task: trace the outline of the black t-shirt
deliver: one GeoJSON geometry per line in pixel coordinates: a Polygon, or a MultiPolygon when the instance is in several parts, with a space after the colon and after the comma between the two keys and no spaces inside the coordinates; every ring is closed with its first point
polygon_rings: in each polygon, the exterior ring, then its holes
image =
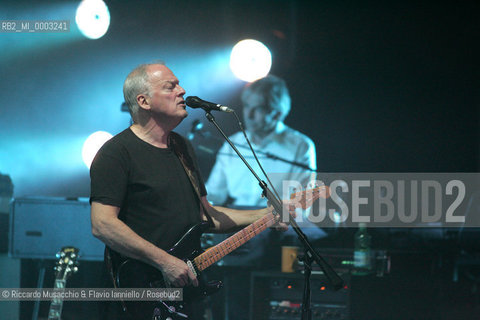
{"type": "MultiPolygon", "coordinates": [[[[90,169],[91,183],[91,196],[90,201],[120,207],[119,219],[123,221],[134,231],[143,238],[165,250],[173,246],[189,227],[200,221],[200,202],[188,177],[183,166],[172,148],[158,148],[140,139],[128,128],[105,143],[96,156],[90,169]]],[[[207,194],[191,146],[181,137],[187,148],[187,157],[193,165],[195,174],[199,182],[201,197],[207,194]]]]}

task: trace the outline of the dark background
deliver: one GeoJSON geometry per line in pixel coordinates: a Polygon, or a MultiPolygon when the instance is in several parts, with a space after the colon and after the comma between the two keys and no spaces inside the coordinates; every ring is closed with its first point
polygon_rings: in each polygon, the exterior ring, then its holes
{"type": "MultiPolygon", "coordinates": [[[[285,123],[310,136],[316,144],[319,170],[326,172],[479,172],[479,42],[480,30],[478,2],[395,1],[108,1],[111,18],[110,30],[99,40],[84,39],[74,24],[77,2],[53,1],[1,1],[0,19],[70,19],[72,31],[66,34],[0,34],[0,173],[10,175],[15,187],[14,196],[89,197],[88,168],[82,163],[81,151],[84,140],[94,131],[103,130],[116,134],[129,125],[129,114],[120,111],[123,81],[130,70],[138,64],[159,59],[165,61],[178,77],[188,94],[231,106],[240,112],[239,94],[245,83],[234,78],[228,67],[229,52],[237,41],[247,38],[260,40],[271,49],[273,58],[272,73],[287,80],[292,99],[292,110],[285,123]]],[[[392,275],[384,282],[374,281],[357,285],[355,313],[362,316],[378,319],[475,319],[478,312],[478,256],[471,247],[477,238],[459,241],[458,234],[448,235],[398,231],[374,233],[374,247],[392,250],[392,275]],[[460,265],[460,282],[453,282],[453,272],[461,256],[474,265],[464,273],[466,266],[460,265]]],[[[72,278],[72,286],[94,286],[99,276],[99,263],[85,261],[82,274],[72,278]]],[[[353,229],[330,237],[318,245],[350,249],[353,245],[353,229]]],[[[194,120],[205,121],[205,129],[216,135],[201,111],[189,109],[190,115],[176,130],[183,135],[188,133],[194,120]]],[[[22,286],[35,286],[37,261],[22,261],[22,286]]],[[[205,179],[214,163],[214,155],[198,150],[198,156],[205,179]]],[[[237,131],[234,119],[228,114],[218,114],[217,119],[229,134],[237,131]]],[[[193,142],[216,150],[221,143],[197,137],[193,142]]],[[[66,317],[91,311],[88,306],[82,306],[81,312],[66,304],[66,317]]],[[[30,316],[28,307],[22,312],[25,319],[30,316]]]]}

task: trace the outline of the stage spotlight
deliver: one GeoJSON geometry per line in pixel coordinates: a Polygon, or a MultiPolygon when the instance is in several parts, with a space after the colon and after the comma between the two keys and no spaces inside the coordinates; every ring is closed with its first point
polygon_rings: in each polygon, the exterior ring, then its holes
{"type": "Polygon", "coordinates": [[[268,48],[262,43],[258,41],[250,39],[244,40],[237,43],[232,50],[230,58],[230,68],[236,77],[244,81],[250,82],[264,77],[269,73],[272,63],[272,57],[268,48]]]}
{"type": "Polygon", "coordinates": [[[110,14],[107,5],[101,0],[83,0],[79,5],[76,12],[76,23],[79,29],[84,36],[91,39],[97,39],[103,36],[107,32],[110,22],[110,14]]]}
{"type": "Polygon", "coordinates": [[[103,131],[97,131],[90,135],[85,141],[83,145],[82,152],[82,158],[87,168],[89,168],[98,150],[102,147],[105,142],[112,138],[112,136],[110,133],[103,131]]]}

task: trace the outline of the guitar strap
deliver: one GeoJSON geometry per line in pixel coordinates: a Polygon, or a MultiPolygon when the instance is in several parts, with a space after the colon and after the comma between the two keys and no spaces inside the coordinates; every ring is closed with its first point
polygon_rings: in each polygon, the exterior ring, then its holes
{"type": "Polygon", "coordinates": [[[206,217],[211,227],[213,228],[214,224],[213,220],[204,206],[201,197],[198,177],[195,173],[195,169],[194,162],[191,156],[189,155],[185,141],[181,136],[174,132],[171,132],[169,136],[169,142],[183,167],[196,193],[200,203],[200,209],[206,217]]]}

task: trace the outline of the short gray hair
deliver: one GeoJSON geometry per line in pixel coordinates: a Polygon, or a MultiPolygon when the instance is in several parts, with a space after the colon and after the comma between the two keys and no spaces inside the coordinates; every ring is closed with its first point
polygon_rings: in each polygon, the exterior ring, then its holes
{"type": "Polygon", "coordinates": [[[151,97],[151,89],[149,76],[147,72],[147,68],[152,65],[165,65],[165,63],[160,61],[155,63],[143,64],[138,66],[130,72],[125,81],[123,87],[123,92],[125,101],[129,109],[130,114],[134,122],[138,121],[137,115],[139,110],[139,106],[137,100],[137,96],[140,94],[145,94],[151,97]]]}
{"type": "Polygon", "coordinates": [[[249,95],[253,94],[257,94],[263,96],[267,105],[271,108],[280,111],[282,114],[282,120],[287,116],[290,111],[291,107],[291,100],[288,88],[284,80],[276,76],[272,75],[268,75],[268,76],[255,81],[248,86],[244,89],[241,95],[241,99],[244,104],[249,95]]]}

